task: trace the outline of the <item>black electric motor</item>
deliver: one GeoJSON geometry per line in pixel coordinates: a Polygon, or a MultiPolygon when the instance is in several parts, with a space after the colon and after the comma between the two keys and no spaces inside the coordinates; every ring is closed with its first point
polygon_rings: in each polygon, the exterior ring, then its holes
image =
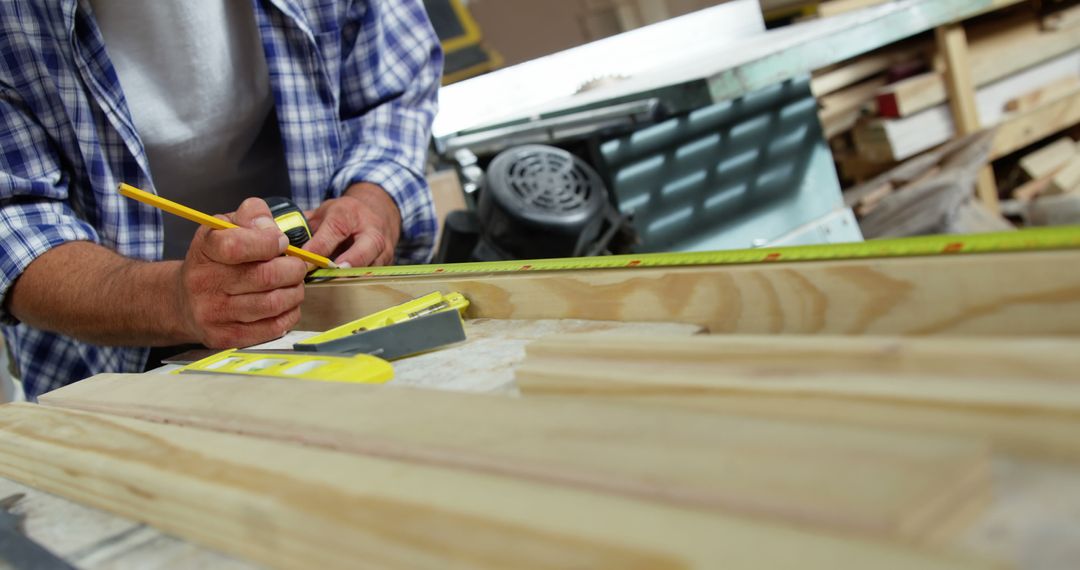
{"type": "Polygon", "coordinates": [[[472,260],[486,261],[597,255],[603,253],[614,235],[625,224],[611,203],[601,177],[586,163],[571,153],[559,148],[542,145],[525,145],[506,150],[495,157],[486,169],[475,213],[457,212],[448,217],[438,262],[454,262],[472,260]],[[464,256],[463,245],[470,251],[464,256]]]}

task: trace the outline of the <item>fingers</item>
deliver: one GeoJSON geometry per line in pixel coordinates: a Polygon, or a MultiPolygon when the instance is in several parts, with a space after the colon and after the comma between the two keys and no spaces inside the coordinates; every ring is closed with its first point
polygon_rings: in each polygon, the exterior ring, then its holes
{"type": "Polygon", "coordinates": [[[304,299],[304,290],[303,285],[297,285],[292,287],[277,289],[268,292],[237,295],[229,298],[224,316],[228,321],[243,323],[255,323],[281,315],[292,311],[300,306],[304,299]]]}
{"type": "Polygon", "coordinates": [[[248,347],[282,337],[300,321],[301,311],[298,307],[282,314],[250,323],[238,323],[216,327],[208,332],[203,342],[208,348],[220,349],[248,347]]]}
{"type": "Polygon", "coordinates": [[[269,260],[281,255],[288,245],[288,238],[270,221],[272,227],[261,229],[250,229],[242,227],[233,229],[202,232],[193,243],[207,259],[221,264],[234,265],[269,260]]]}
{"type": "Polygon", "coordinates": [[[394,253],[384,235],[378,232],[368,231],[356,236],[351,246],[333,261],[340,266],[346,265],[353,267],[379,266],[392,264],[394,253]]]}
{"type": "Polygon", "coordinates": [[[344,241],[352,237],[352,224],[347,221],[344,216],[328,216],[319,223],[312,238],[304,246],[305,250],[328,257],[332,255],[344,241]]]}
{"type": "Polygon", "coordinates": [[[263,229],[275,227],[269,207],[265,201],[259,198],[249,198],[244,201],[233,215],[234,223],[245,228],[252,228],[263,229]]]}
{"type": "Polygon", "coordinates": [[[303,283],[308,269],[307,264],[302,260],[291,257],[278,257],[269,261],[258,263],[250,263],[231,267],[231,273],[228,280],[224,285],[224,291],[231,295],[266,292],[278,289],[292,287],[303,283]]]}

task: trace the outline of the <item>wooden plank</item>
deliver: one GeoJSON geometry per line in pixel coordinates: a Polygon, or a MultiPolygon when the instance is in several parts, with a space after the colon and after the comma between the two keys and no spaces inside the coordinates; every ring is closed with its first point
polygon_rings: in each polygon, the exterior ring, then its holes
{"type": "Polygon", "coordinates": [[[991,158],[997,158],[1009,154],[1070,127],[1080,122],[1080,91],[1043,105],[1027,113],[1023,113],[1003,123],[999,126],[995,135],[995,143],[991,158]]]}
{"type": "Polygon", "coordinates": [[[1080,333],[1080,252],[1064,251],[970,256],[862,260],[677,268],[585,271],[342,281],[307,286],[301,329],[323,330],[433,291],[460,291],[470,299],[469,318],[581,318],[595,320],[692,323],[707,327],[712,333],[881,334],[912,335],[1074,335],[1080,333]]]}
{"type": "Polygon", "coordinates": [[[974,133],[982,127],[975,101],[975,84],[971,73],[966,34],[962,24],[952,24],[936,28],[935,33],[936,43],[945,60],[945,85],[957,133],[962,136],[974,133]]]}
{"type": "Polygon", "coordinates": [[[1048,84],[1035,90],[1015,98],[1007,102],[1005,108],[1010,113],[1030,111],[1047,102],[1055,100],[1080,90],[1080,77],[1074,76],[1068,76],[1048,84]]]}
{"type": "MultiPolygon", "coordinates": [[[[996,379],[1013,380],[1022,379],[1055,383],[1070,393],[1080,393],[1080,340],[1054,338],[932,338],[872,336],[863,337],[774,335],[702,335],[674,337],[628,332],[613,331],[599,334],[581,333],[555,335],[534,341],[526,346],[526,363],[548,358],[564,359],[579,358],[632,366],[639,363],[676,362],[672,374],[682,371],[698,372],[718,367],[733,370],[737,368],[755,376],[774,377],[794,373],[815,374],[897,375],[909,378],[921,376],[941,378],[977,380],[996,379]]],[[[656,378],[660,385],[667,381],[662,378],[656,378]]],[[[1052,399],[1046,405],[1056,405],[1052,399]]],[[[1016,403],[1027,397],[1021,395],[1016,403]]]]}
{"type": "Polygon", "coordinates": [[[1043,29],[1057,31],[1074,29],[1080,26],[1080,6],[1073,6],[1045,16],[1044,16],[1041,22],[1043,29]]]}
{"type": "Polygon", "coordinates": [[[1077,152],[1076,143],[1068,136],[1062,137],[1039,149],[1026,155],[1018,162],[1023,173],[1030,179],[1039,179],[1053,174],[1068,162],[1077,152]]]}
{"type": "MultiPolygon", "coordinates": [[[[943,56],[946,66],[944,75],[954,126],[958,135],[963,136],[972,134],[980,130],[982,125],[975,99],[975,83],[971,74],[971,63],[968,53],[967,35],[962,24],[957,23],[937,28],[935,34],[938,49],[943,56]]],[[[992,168],[988,165],[980,169],[976,182],[976,193],[982,202],[994,213],[998,213],[1000,209],[998,191],[992,168]]]]}
{"type": "Polygon", "coordinates": [[[912,437],[890,433],[657,410],[593,402],[532,400],[338,384],[283,381],[253,383],[250,379],[156,375],[105,375],[58,390],[41,399],[46,404],[253,435],[414,462],[524,478],[680,504],[863,533],[925,540],[935,537],[985,498],[986,450],[978,441],[912,437]]]}
{"type": "Polygon", "coordinates": [[[172,534],[277,568],[696,568],[735,567],[834,568],[837,557],[865,567],[950,568],[967,565],[887,544],[821,535],[797,529],[511,479],[339,453],[247,437],[14,403],[0,408],[0,474],[83,503],[151,524],[172,534]]]}
{"type": "Polygon", "coordinates": [[[725,413],[989,438],[1002,451],[1029,458],[1080,461],[1080,442],[1074,436],[1080,428],[1080,379],[1076,365],[1079,358],[1076,341],[957,339],[948,340],[756,337],[734,336],[693,337],[676,342],[634,335],[568,335],[531,343],[525,363],[516,370],[516,382],[525,396],[556,396],[645,403],[725,413]]]}

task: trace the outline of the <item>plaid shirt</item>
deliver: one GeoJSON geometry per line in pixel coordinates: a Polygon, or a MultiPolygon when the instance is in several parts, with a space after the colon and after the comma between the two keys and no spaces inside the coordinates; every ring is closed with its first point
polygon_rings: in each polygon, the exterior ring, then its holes
{"type": "MultiPolygon", "coordinates": [[[[134,259],[160,260],[163,244],[161,213],[120,196],[115,189],[121,181],[152,190],[147,159],[97,25],[85,0],[5,0],[0,3],[0,298],[5,298],[12,285],[29,264],[52,247],[74,240],[93,241],[134,259]]],[[[423,169],[443,57],[421,0],[252,0],[270,75],[294,199],[305,210],[363,180],[380,185],[394,198],[402,214],[402,236],[397,256],[404,263],[426,262],[435,231],[434,215],[423,169]]],[[[147,362],[147,348],[94,346],[18,323],[2,308],[3,331],[30,398],[73,381],[99,373],[141,371],[147,362]]]]}

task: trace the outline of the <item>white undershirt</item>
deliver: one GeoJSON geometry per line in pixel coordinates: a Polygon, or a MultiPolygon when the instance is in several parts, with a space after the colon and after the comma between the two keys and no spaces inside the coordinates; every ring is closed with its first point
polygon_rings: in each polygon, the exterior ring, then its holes
{"type": "MultiPolygon", "coordinates": [[[[209,213],[232,212],[246,197],[289,196],[288,174],[270,87],[267,66],[251,2],[233,0],[89,0],[106,44],[106,49],[118,75],[132,118],[148,156],[152,179],[158,194],[209,213]]],[[[165,259],[183,258],[197,225],[174,216],[165,215],[165,259]]]]}

